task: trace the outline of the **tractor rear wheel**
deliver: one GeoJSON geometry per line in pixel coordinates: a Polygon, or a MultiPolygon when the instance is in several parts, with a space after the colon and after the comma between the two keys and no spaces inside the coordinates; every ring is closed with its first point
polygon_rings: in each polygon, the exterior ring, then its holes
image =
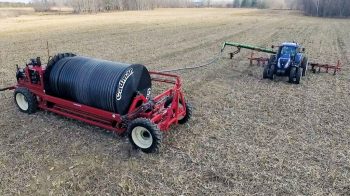
{"type": "Polygon", "coordinates": [[[298,69],[297,67],[295,79],[295,84],[300,84],[301,79],[302,75],[302,68],[299,67],[298,69]]]}
{"type": "Polygon", "coordinates": [[[17,88],[14,93],[14,99],[17,106],[21,112],[29,114],[35,113],[37,110],[37,106],[38,106],[36,98],[27,88],[25,88],[19,87],[21,88],[17,88]]]}
{"type": "Polygon", "coordinates": [[[275,63],[276,59],[276,55],[271,55],[268,63],[271,64],[275,63]]]}
{"type": "Polygon", "coordinates": [[[269,69],[269,65],[265,65],[263,72],[263,79],[267,79],[268,77],[269,69]]]}
{"type": "Polygon", "coordinates": [[[276,69],[274,64],[272,64],[269,69],[268,72],[268,77],[270,80],[274,80],[275,76],[275,69],[276,69]]]}
{"type": "Polygon", "coordinates": [[[128,125],[128,129],[127,131],[130,143],[137,149],[139,149],[144,152],[147,153],[151,153],[158,152],[160,147],[162,138],[162,134],[157,125],[150,121],[150,119],[144,118],[138,118],[134,120],[128,125]]]}
{"type": "Polygon", "coordinates": [[[289,75],[289,83],[294,83],[296,74],[296,67],[291,67],[289,75]]]}

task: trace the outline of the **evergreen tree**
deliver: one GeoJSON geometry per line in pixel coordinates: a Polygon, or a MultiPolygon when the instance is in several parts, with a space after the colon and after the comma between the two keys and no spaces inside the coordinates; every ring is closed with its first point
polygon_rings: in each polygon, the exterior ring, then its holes
{"type": "Polygon", "coordinates": [[[233,7],[237,7],[235,8],[240,7],[240,0],[234,0],[233,7]]]}
{"type": "Polygon", "coordinates": [[[251,1],[249,0],[242,0],[241,7],[251,7],[251,1]]]}
{"type": "Polygon", "coordinates": [[[251,7],[257,7],[257,2],[258,4],[257,0],[252,0],[251,3],[251,7]]]}

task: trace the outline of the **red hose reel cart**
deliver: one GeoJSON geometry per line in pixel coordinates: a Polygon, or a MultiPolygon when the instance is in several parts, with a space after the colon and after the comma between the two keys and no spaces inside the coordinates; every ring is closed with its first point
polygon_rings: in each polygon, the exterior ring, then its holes
{"type": "Polygon", "coordinates": [[[30,114],[35,112],[39,109],[49,111],[70,118],[82,121],[92,125],[100,127],[122,135],[127,135],[132,145],[136,148],[140,149],[144,152],[149,153],[158,152],[162,138],[162,132],[166,132],[173,125],[186,123],[190,119],[192,112],[192,107],[185,100],[182,90],[180,77],[172,74],[156,72],[149,72],[151,77],[152,83],[159,83],[163,85],[170,84],[171,86],[160,94],[152,98],[147,99],[144,95],[139,94],[134,97],[126,114],[122,115],[112,112],[85,105],[69,100],[50,95],[46,93],[44,75],[46,70],[46,66],[42,66],[39,58],[31,60],[31,63],[27,64],[24,69],[17,68],[17,84],[13,86],[2,89],[0,91],[9,90],[14,90],[14,100],[20,111],[30,114]]]}

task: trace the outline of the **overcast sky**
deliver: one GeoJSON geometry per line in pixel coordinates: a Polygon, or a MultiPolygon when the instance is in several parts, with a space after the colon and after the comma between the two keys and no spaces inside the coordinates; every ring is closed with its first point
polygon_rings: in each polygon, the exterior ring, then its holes
{"type": "MultiPolygon", "coordinates": [[[[27,3],[31,1],[32,0],[0,0],[0,2],[22,2],[27,3]]],[[[220,2],[225,1],[231,1],[232,3],[232,0],[211,0],[212,2],[216,2],[215,1],[219,2],[222,1],[220,2]]]]}
{"type": "Polygon", "coordinates": [[[31,0],[0,0],[0,2],[22,2],[27,3],[31,0]]]}

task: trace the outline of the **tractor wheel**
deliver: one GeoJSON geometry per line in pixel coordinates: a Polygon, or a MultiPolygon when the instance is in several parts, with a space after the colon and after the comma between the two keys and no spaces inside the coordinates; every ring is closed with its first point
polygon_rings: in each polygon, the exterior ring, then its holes
{"type": "Polygon", "coordinates": [[[301,79],[302,75],[302,68],[299,67],[298,69],[297,67],[295,79],[295,84],[300,84],[301,79]]]}
{"type": "Polygon", "coordinates": [[[303,77],[307,75],[306,74],[308,67],[308,58],[306,57],[304,57],[302,61],[302,62],[301,66],[303,70],[302,71],[302,75],[303,77]]]}
{"type": "Polygon", "coordinates": [[[274,78],[274,76],[275,66],[273,65],[276,59],[276,55],[271,55],[267,65],[264,68],[263,75],[263,79],[267,79],[268,78],[273,80],[274,78]]]}
{"type": "MultiPolygon", "coordinates": [[[[180,124],[184,124],[188,122],[192,116],[193,107],[192,106],[190,103],[186,103],[186,112],[185,116],[183,116],[178,118],[178,123],[180,124]]],[[[165,102],[164,107],[167,108],[171,105],[173,98],[174,97],[168,97],[166,101],[165,102]]],[[[180,99],[179,103],[179,107],[183,107],[182,101],[180,99]]]]}
{"type": "Polygon", "coordinates": [[[268,77],[269,69],[269,65],[265,65],[263,72],[263,79],[267,79],[268,77]]]}
{"type": "Polygon", "coordinates": [[[289,75],[289,83],[294,83],[295,82],[295,78],[297,69],[296,67],[291,67],[289,75]]]}
{"type": "Polygon", "coordinates": [[[30,114],[35,113],[37,110],[37,101],[35,96],[26,88],[17,88],[14,93],[14,99],[16,104],[20,111],[25,113],[30,114]]]}
{"type": "Polygon", "coordinates": [[[150,119],[142,118],[138,118],[134,120],[128,125],[128,134],[129,140],[133,146],[137,149],[142,149],[140,150],[146,153],[151,153],[158,152],[159,150],[162,138],[162,134],[157,125],[150,121],[150,119]]]}
{"type": "Polygon", "coordinates": [[[300,82],[302,74],[302,68],[292,67],[290,71],[289,78],[289,82],[292,83],[296,84],[300,84],[300,82]]]}
{"type": "Polygon", "coordinates": [[[271,55],[269,60],[268,64],[272,64],[275,63],[276,59],[276,55],[271,55]]]}
{"type": "Polygon", "coordinates": [[[271,65],[268,72],[268,77],[270,80],[274,80],[275,76],[275,65],[271,65]]]}

